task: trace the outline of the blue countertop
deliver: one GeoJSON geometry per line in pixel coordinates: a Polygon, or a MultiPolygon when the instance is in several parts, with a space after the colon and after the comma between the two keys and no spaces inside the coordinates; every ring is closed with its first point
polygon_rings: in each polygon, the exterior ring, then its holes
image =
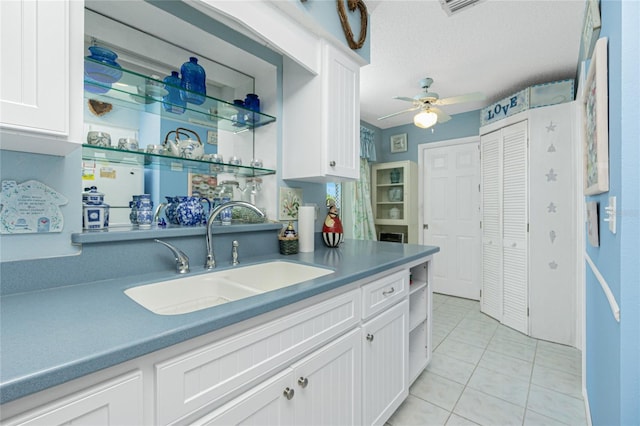
{"type": "MultiPolygon", "coordinates": [[[[367,241],[347,240],[340,248],[334,249],[316,246],[315,252],[284,256],[279,254],[245,259],[241,266],[278,259],[334,268],[335,273],[288,287],[191,313],[171,316],[155,315],[124,295],[124,290],[133,286],[176,278],[177,274],[147,274],[3,296],[0,301],[0,403],[4,403],[167,347],[373,275],[438,252],[439,247],[367,241]]],[[[189,276],[205,273],[194,267],[189,276]]]]}

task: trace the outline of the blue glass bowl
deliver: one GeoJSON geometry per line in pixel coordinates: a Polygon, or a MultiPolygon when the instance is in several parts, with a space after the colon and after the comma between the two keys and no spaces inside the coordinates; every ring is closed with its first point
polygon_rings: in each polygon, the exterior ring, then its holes
{"type": "MultiPolygon", "coordinates": [[[[111,84],[119,81],[123,74],[119,64],[115,63],[116,62],[111,63],[104,61],[101,63],[90,60],[85,60],[85,74],[95,81],[97,82],[111,84]]],[[[90,57],[89,57],[89,59],[95,59],[90,57]]]]}
{"type": "Polygon", "coordinates": [[[84,89],[88,92],[96,94],[103,94],[107,92],[111,89],[111,83],[106,83],[98,82],[89,76],[85,72],[84,79],[84,89]]]}
{"type": "Polygon", "coordinates": [[[98,46],[90,46],[88,49],[91,53],[90,57],[95,60],[104,61],[115,62],[118,56],[116,53],[107,48],[102,47],[98,46]]]}

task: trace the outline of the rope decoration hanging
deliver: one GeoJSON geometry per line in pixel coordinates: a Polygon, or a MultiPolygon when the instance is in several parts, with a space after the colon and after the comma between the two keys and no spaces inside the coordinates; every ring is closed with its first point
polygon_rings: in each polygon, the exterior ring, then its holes
{"type": "Polygon", "coordinates": [[[353,12],[358,8],[360,12],[360,32],[358,41],[356,42],[349,22],[347,16],[344,4],[344,0],[337,0],[337,7],[340,20],[344,33],[350,48],[354,50],[359,49],[363,46],[366,39],[368,19],[366,6],[363,0],[347,0],[349,11],[353,12]]]}

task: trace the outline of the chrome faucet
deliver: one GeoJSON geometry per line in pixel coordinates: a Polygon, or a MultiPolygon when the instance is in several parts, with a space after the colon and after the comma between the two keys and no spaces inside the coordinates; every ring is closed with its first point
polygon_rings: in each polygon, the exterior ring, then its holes
{"type": "Polygon", "coordinates": [[[158,239],[154,239],[154,241],[163,245],[170,249],[175,256],[177,273],[184,274],[189,272],[189,259],[187,255],[182,251],[176,247],[171,244],[164,241],[158,239]]]}
{"type": "Polygon", "coordinates": [[[215,268],[216,265],[214,255],[212,231],[213,231],[213,225],[214,221],[220,213],[227,208],[238,207],[244,207],[252,210],[262,218],[264,218],[265,214],[252,204],[242,201],[229,201],[218,206],[211,210],[208,216],[207,221],[206,238],[207,256],[205,264],[205,269],[209,270],[215,268]]]}

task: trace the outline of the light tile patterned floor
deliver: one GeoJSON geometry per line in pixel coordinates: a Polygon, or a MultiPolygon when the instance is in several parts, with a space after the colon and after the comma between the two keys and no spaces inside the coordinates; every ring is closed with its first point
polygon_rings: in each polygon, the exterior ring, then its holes
{"type": "Polygon", "coordinates": [[[483,425],[487,426],[520,425],[528,426],[577,425],[583,426],[587,424],[581,389],[581,352],[575,348],[534,339],[502,325],[480,312],[479,302],[442,295],[434,293],[433,314],[433,357],[429,366],[411,387],[409,397],[387,422],[392,426],[415,425],[483,425]]]}

